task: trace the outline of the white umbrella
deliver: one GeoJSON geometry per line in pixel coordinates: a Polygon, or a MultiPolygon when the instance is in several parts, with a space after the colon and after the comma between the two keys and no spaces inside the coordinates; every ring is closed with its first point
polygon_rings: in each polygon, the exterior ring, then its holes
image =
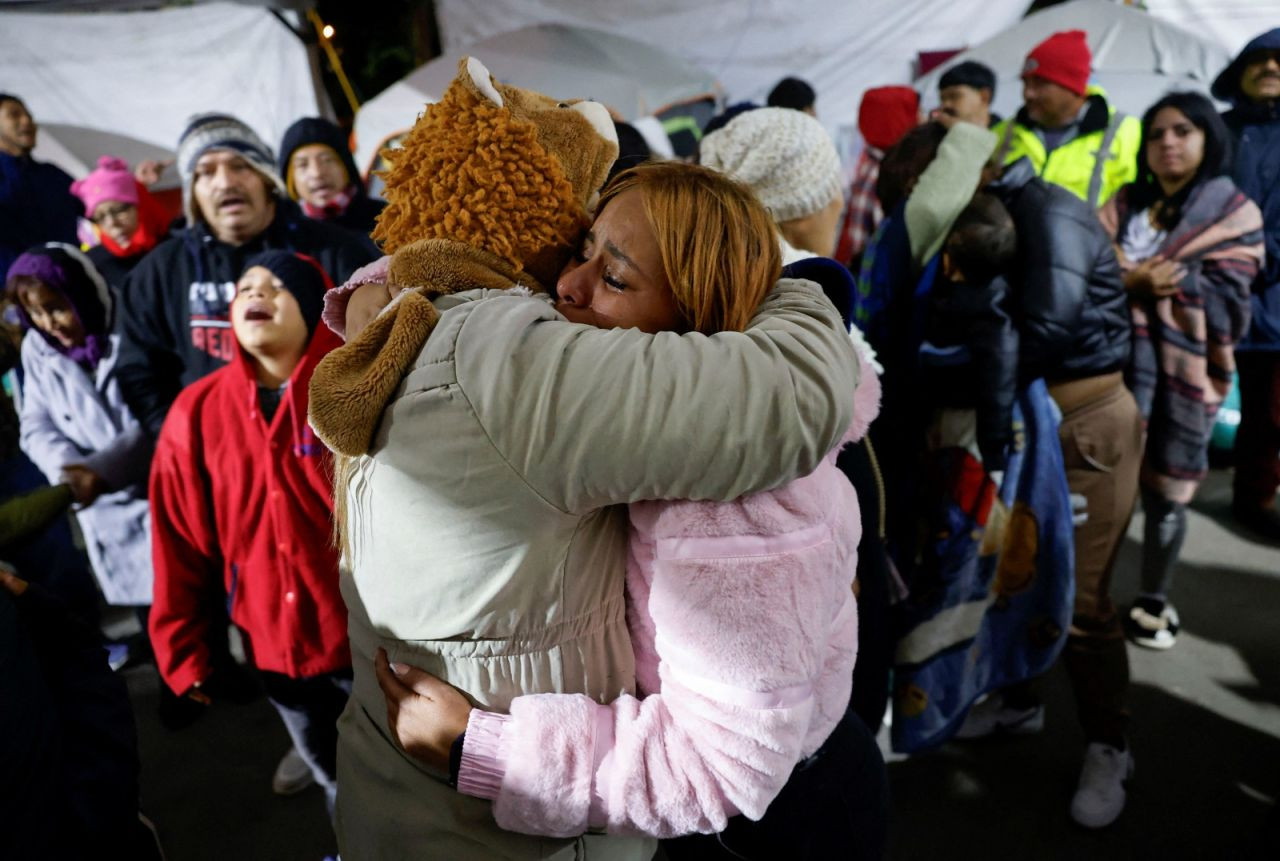
{"type": "Polygon", "coordinates": [[[668,106],[716,92],[717,86],[714,76],[682,58],[647,44],[599,30],[556,24],[542,24],[494,36],[463,48],[452,50],[422,66],[363,105],[355,118],[357,166],[366,171],[386,139],[409,129],[425,106],[436,100],[456,76],[459,60],[469,54],[480,59],[497,79],[559,98],[588,98],[598,100],[628,120],[657,114],[668,106]]]}
{"type": "Polygon", "coordinates": [[[926,108],[937,106],[938,78],[950,67],[967,59],[987,64],[996,74],[998,87],[992,109],[1006,116],[1014,114],[1022,104],[1020,76],[1025,57],[1034,46],[1054,32],[1075,29],[1085,30],[1093,58],[1092,82],[1104,87],[1112,104],[1127,113],[1139,115],[1166,92],[1175,89],[1199,91],[1207,95],[1212,79],[1232,60],[1226,49],[1214,38],[1193,33],[1134,8],[1104,0],[1075,0],[1039,11],[992,38],[971,47],[914,81],[926,108]]]}

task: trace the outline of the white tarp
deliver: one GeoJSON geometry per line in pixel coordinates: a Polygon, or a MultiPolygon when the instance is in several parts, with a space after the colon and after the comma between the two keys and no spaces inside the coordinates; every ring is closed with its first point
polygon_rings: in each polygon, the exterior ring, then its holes
{"type": "Polygon", "coordinates": [[[683,0],[597,0],[589,4],[576,0],[435,0],[445,50],[456,50],[498,33],[541,22],[574,24],[610,31],[644,41],[691,60],[717,77],[730,101],[749,99],[762,102],[773,85],[788,74],[803,77],[816,87],[819,117],[832,130],[856,126],[857,108],[863,91],[871,86],[910,83],[917,51],[962,47],[986,39],[1019,19],[1030,5],[1029,0],[984,0],[977,14],[973,4],[948,0],[704,0],[694,3],[683,0]]]}
{"type": "Polygon", "coordinates": [[[470,54],[481,60],[497,79],[559,98],[589,98],[602,102],[628,120],[648,116],[672,104],[713,93],[716,87],[714,76],[690,62],[649,45],[611,33],[569,25],[538,25],[491,37],[471,46],[446,50],[443,55],[422,66],[363,105],[355,119],[357,167],[365,172],[387,136],[409,129],[426,103],[435,101],[456,76],[460,57],[470,54]]]}
{"type": "MultiPolygon", "coordinates": [[[[100,155],[113,155],[124,160],[132,167],[145,160],[170,161],[174,156],[172,149],[162,147],[124,135],[65,124],[43,122],[38,124],[37,144],[33,154],[37,160],[54,163],[74,177],[81,178],[95,168],[100,155]]],[[[159,181],[151,186],[154,191],[178,187],[181,181],[175,168],[169,167],[164,172],[159,181]]]]}
{"type": "Polygon", "coordinates": [[[1256,36],[1280,26],[1280,3],[1275,0],[1214,0],[1210,3],[1203,0],[1145,0],[1145,7],[1150,14],[1211,39],[1219,44],[1234,56],[1246,43],[1256,36]]]}
{"type": "Polygon", "coordinates": [[[124,135],[172,151],[189,115],[212,110],[232,113],[251,125],[274,149],[288,126],[299,117],[319,114],[320,106],[306,46],[266,9],[225,2],[153,11],[102,13],[0,13],[0,89],[24,99],[38,123],[61,123],[124,135]]]}
{"type": "Polygon", "coordinates": [[[1166,22],[1138,9],[1106,0],[1075,0],[1036,12],[1009,29],[951,59],[915,82],[927,108],[937,105],[937,78],[951,65],[971,58],[990,66],[997,75],[997,90],[993,109],[1005,116],[1013,115],[1022,104],[1020,74],[1027,51],[1054,32],[1070,29],[1085,29],[1093,56],[1093,81],[1106,89],[1111,103],[1128,113],[1138,115],[1170,89],[1196,90],[1206,94],[1213,79],[1231,59],[1227,49],[1213,39],[1206,38],[1166,22]]]}

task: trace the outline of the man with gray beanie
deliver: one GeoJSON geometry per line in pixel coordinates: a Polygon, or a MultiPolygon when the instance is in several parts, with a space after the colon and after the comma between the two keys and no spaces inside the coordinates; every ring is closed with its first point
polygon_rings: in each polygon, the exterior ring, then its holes
{"type": "Polygon", "coordinates": [[[229,310],[235,282],[246,259],[264,250],[277,249],[306,254],[318,260],[335,283],[342,283],[355,269],[373,259],[372,250],[359,237],[343,229],[306,218],[286,193],[271,151],[251,129],[231,115],[212,113],[193,116],[179,139],[177,154],[187,226],[156,247],[133,271],[123,287],[116,325],[121,338],[117,372],[125,399],[136,416],[154,437],[158,433],[169,407],[181,389],[229,362],[237,348],[230,329],[229,310]]]}

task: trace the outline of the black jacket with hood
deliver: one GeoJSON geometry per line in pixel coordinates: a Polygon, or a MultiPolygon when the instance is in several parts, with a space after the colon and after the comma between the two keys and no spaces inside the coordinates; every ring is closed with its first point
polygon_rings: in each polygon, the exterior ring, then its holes
{"type": "Polygon", "coordinates": [[[1247,44],[1236,58],[1215,80],[1211,91],[1214,97],[1231,103],[1233,107],[1222,115],[1233,136],[1234,166],[1233,177],[1237,185],[1259,206],[1263,215],[1266,258],[1253,287],[1251,306],[1252,321],[1248,335],[1235,347],[1237,351],[1280,351],[1280,100],[1254,102],[1244,95],[1240,87],[1241,75],[1249,55],[1258,51],[1280,50],[1280,27],[1261,35],[1247,44]]]}
{"type": "Polygon", "coordinates": [[[377,216],[386,205],[385,201],[370,198],[341,129],[335,124],[321,117],[300,118],[286,130],[279,149],[278,164],[279,175],[287,180],[289,176],[289,163],[294,152],[302,146],[321,143],[333,150],[342,161],[350,182],[356,187],[354,196],[343,213],[327,221],[358,233],[367,238],[372,231],[377,216]]]}
{"type": "Polygon", "coordinates": [[[1131,321],[1119,265],[1111,241],[1094,212],[1084,202],[1066,190],[1038,179],[1030,162],[1024,158],[1007,167],[1000,179],[986,188],[1002,200],[1015,223],[1018,239],[1018,257],[1012,280],[1012,311],[1019,338],[1021,380],[1043,377],[1050,384],[1123,370],[1129,358],[1131,346],[1131,321]]]}
{"type": "Polygon", "coordinates": [[[284,249],[316,258],[334,283],[343,283],[357,268],[375,259],[369,245],[350,231],[306,218],[293,202],[276,197],[276,217],[261,235],[238,247],[219,241],[202,222],[178,231],[146,255],[131,272],[122,291],[116,326],[121,338],[117,373],[125,400],[138,419],[154,437],[158,433],[169,408],[181,389],[231,361],[237,347],[229,317],[230,301],[246,260],[264,249],[284,249]]]}

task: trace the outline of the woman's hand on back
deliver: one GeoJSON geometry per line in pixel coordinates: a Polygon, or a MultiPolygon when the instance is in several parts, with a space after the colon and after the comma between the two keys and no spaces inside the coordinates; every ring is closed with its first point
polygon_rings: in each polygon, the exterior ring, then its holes
{"type": "Polygon", "coordinates": [[[387,724],[392,736],[402,749],[417,759],[444,772],[449,772],[451,745],[466,729],[472,707],[464,695],[449,684],[420,669],[400,664],[390,664],[384,650],[379,649],[374,661],[376,677],[387,701],[387,724]]]}
{"type": "Polygon", "coordinates": [[[1172,295],[1177,292],[1179,284],[1186,273],[1186,268],[1180,263],[1158,256],[1154,256],[1143,261],[1127,272],[1124,277],[1125,288],[1131,294],[1141,297],[1159,298],[1172,295]]]}

